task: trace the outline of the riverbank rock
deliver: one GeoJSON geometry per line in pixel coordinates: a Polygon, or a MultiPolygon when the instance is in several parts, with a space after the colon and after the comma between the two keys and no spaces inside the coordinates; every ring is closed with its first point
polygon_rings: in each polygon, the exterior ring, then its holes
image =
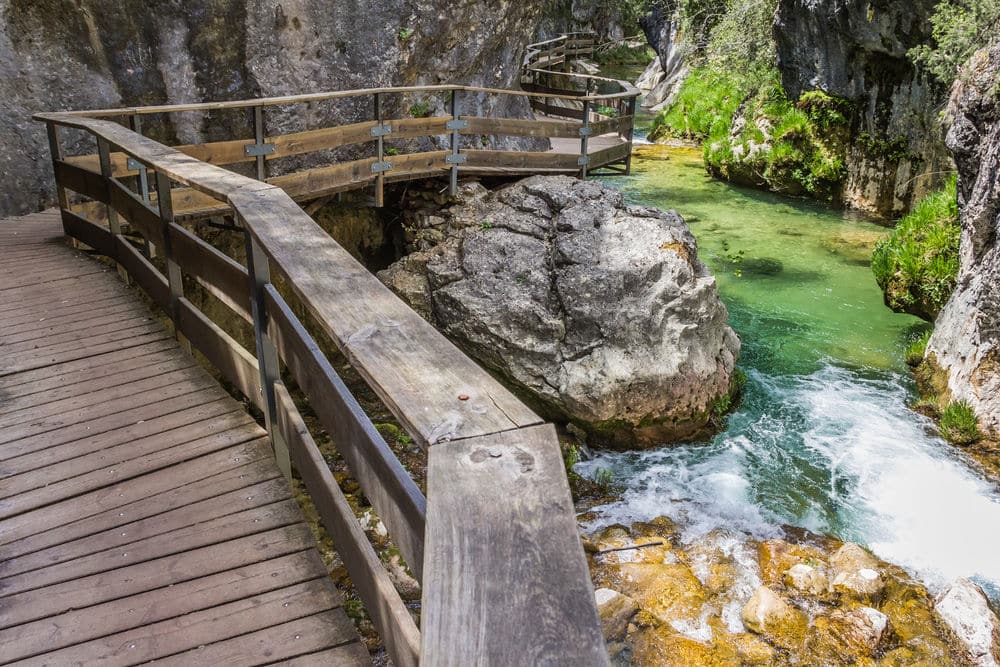
{"type": "Polygon", "coordinates": [[[797,647],[802,644],[808,624],[808,619],[804,614],[766,586],[760,586],[744,607],[741,614],[742,621],[748,629],[763,636],[774,645],[788,649],[797,647]]]}
{"type": "Polygon", "coordinates": [[[838,610],[814,619],[806,640],[809,652],[823,665],[849,665],[875,658],[890,634],[888,616],[871,607],[860,607],[852,610],[838,610]]]}
{"type": "Polygon", "coordinates": [[[961,228],[960,265],[956,288],[935,322],[935,329],[927,347],[927,357],[947,372],[949,391],[954,399],[969,401],[984,428],[995,433],[1000,432],[1000,95],[1000,43],[999,39],[991,48],[977,52],[963,69],[953,89],[948,111],[951,123],[946,140],[958,167],[958,194],[961,228]]]}
{"type": "Polygon", "coordinates": [[[739,346],[713,278],[699,258],[693,236],[677,213],[626,205],[620,192],[599,183],[560,176],[530,178],[489,193],[480,186],[466,186],[459,202],[424,220],[425,227],[414,234],[418,249],[378,275],[382,280],[470,355],[519,390],[548,418],[567,420],[584,428],[595,442],[615,446],[656,445],[690,436],[706,426],[714,411],[728,403],[739,346]]]}
{"type": "Polygon", "coordinates": [[[870,602],[879,600],[885,587],[885,583],[879,570],[879,561],[858,545],[851,543],[846,543],[831,556],[830,561],[833,577],[831,585],[834,591],[846,596],[860,600],[870,602]]]}
{"type": "Polygon", "coordinates": [[[1000,662],[1000,621],[990,608],[983,591],[977,586],[966,579],[959,579],[953,583],[935,599],[935,613],[963,647],[968,658],[978,667],[996,667],[1000,662]]]}

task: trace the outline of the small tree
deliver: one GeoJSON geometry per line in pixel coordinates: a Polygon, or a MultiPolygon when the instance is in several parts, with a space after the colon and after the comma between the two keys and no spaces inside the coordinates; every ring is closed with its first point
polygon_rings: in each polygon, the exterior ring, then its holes
{"type": "Polygon", "coordinates": [[[1000,33],[1000,0],[941,0],[930,19],[934,45],[920,45],[910,50],[909,55],[915,63],[922,66],[944,84],[950,86],[957,76],[958,70],[975,51],[988,45],[991,39],[996,39],[1000,33]]]}

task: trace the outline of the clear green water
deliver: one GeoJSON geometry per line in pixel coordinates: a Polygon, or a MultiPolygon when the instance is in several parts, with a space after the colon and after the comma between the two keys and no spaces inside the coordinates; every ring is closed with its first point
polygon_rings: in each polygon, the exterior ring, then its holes
{"type": "Polygon", "coordinates": [[[720,530],[737,539],[777,536],[791,525],[865,544],[883,558],[910,568],[933,588],[959,576],[974,577],[997,597],[1000,589],[1000,533],[983,527],[1000,525],[1000,498],[996,488],[970,460],[936,436],[932,424],[906,407],[914,397],[910,375],[901,358],[906,341],[925,327],[918,319],[887,310],[867,264],[873,244],[887,229],[814,202],[792,200],[715,181],[706,174],[698,150],[645,145],[637,148],[632,176],[607,179],[634,203],[677,210],[688,222],[699,243],[699,254],[716,276],[732,325],[742,338],[741,368],[749,375],[744,399],[722,432],[708,441],[669,446],[644,452],[604,453],[578,467],[585,474],[609,468],[625,490],[621,501],[599,508],[597,524],[640,520],[668,514],[683,526],[687,540],[696,540],[720,530]]]}

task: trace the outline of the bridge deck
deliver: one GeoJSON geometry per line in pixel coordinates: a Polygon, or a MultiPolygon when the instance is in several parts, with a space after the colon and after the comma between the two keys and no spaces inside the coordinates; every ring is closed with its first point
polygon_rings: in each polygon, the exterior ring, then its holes
{"type": "Polygon", "coordinates": [[[65,246],[58,213],[48,212],[0,222],[0,663],[49,664],[133,664],[159,658],[166,664],[367,664],[369,659],[316,550],[314,539],[274,462],[264,430],[202,370],[109,268],[65,246]]]}

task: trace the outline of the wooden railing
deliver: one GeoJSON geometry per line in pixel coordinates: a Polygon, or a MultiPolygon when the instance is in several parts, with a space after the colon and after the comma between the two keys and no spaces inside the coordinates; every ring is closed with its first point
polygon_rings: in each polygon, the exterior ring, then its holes
{"type": "Polygon", "coordinates": [[[312,220],[295,202],[374,184],[378,204],[386,180],[446,175],[453,189],[460,173],[585,173],[588,166],[627,161],[618,143],[588,156],[585,126],[621,133],[631,119],[590,117],[587,103],[635,99],[631,90],[610,94],[561,95],[450,86],[353,91],[204,104],[37,114],[47,127],[65,233],[110,258],[168,314],[178,335],[199,351],[231,384],[262,410],[280,468],[289,476],[296,471],[310,496],[395,664],[607,664],[606,655],[556,432],[399,299],[312,220]],[[420,632],[332,475],[291,395],[287,382],[293,382],[330,436],[423,589],[420,632]],[[292,297],[373,389],[408,433],[427,450],[427,498],[422,494],[272,280],[272,271],[281,275],[292,297]],[[168,147],[137,132],[145,115],[243,107],[253,111],[254,139],[168,147]],[[373,121],[271,137],[264,132],[263,111],[266,107],[359,97],[374,97],[373,121]],[[459,114],[460,95],[523,95],[585,105],[581,121],[484,118],[459,114]],[[580,138],[582,154],[463,149],[459,140],[463,133],[580,138]],[[376,144],[372,157],[268,178],[268,160],[369,141],[376,144]],[[231,218],[245,236],[246,266],[219,251],[179,221],[204,217],[206,212],[231,218]],[[382,119],[378,101],[391,94],[450,93],[450,114],[439,118],[382,119]],[[193,279],[254,328],[252,353],[185,295],[184,276],[193,279]],[[450,132],[449,149],[389,157],[386,138],[430,136],[450,132]],[[94,155],[65,156],[60,133],[77,131],[97,141],[94,155]],[[254,162],[256,179],[220,167],[254,162]],[[108,118],[129,119],[129,128],[108,118]]]}

